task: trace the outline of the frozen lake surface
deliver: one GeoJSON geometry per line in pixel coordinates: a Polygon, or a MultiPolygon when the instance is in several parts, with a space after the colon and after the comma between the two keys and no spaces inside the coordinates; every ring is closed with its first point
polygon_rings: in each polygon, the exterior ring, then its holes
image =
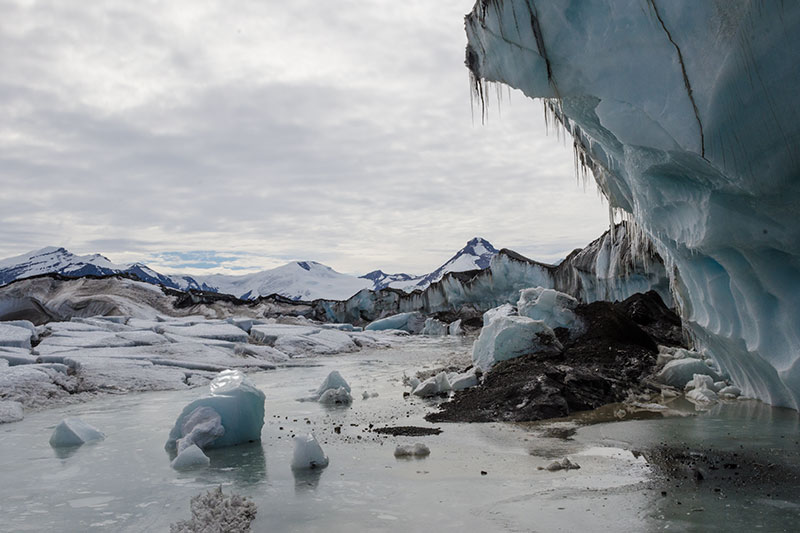
{"type": "Polygon", "coordinates": [[[259,508],[253,531],[589,531],[792,530],[800,515],[797,485],[785,487],[778,498],[761,493],[720,493],[703,484],[687,484],[665,497],[652,481],[653,471],[644,459],[630,452],[664,443],[701,445],[752,452],[775,462],[797,462],[798,419],[795,411],[773,409],[755,402],[739,402],[700,416],[600,424],[584,427],[567,439],[542,434],[551,424],[441,424],[441,435],[409,438],[377,435],[369,427],[404,425],[431,426],[422,419],[434,402],[403,396],[402,376],[426,367],[433,369],[441,362],[468,364],[469,342],[455,339],[411,338],[387,349],[366,349],[358,353],[302,360],[310,366],[284,367],[250,376],[266,396],[266,416],[261,443],[208,451],[211,467],[182,473],[171,469],[163,443],[182,408],[206,389],[128,394],[29,414],[23,421],[0,426],[0,509],[3,531],[165,531],[175,521],[189,518],[189,498],[221,484],[225,492],[238,492],[252,499],[259,508]],[[54,425],[67,416],[78,417],[105,432],[107,439],[63,454],[47,444],[54,425]],[[290,467],[293,447],[290,436],[313,430],[331,461],[325,470],[295,476],[290,467]],[[354,390],[352,407],[329,407],[296,399],[309,395],[333,369],[339,370],[354,390]],[[425,459],[395,459],[395,445],[424,442],[432,452],[425,459]],[[554,473],[537,469],[567,455],[582,468],[554,473]],[[362,401],[362,391],[379,395],[362,401]]]}

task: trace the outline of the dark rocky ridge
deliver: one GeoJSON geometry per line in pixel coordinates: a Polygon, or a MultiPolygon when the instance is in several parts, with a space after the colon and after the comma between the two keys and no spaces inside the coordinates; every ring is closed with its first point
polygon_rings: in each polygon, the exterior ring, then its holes
{"type": "Polygon", "coordinates": [[[574,412],[595,409],[604,405],[624,400],[630,393],[643,392],[648,388],[644,380],[652,371],[657,360],[657,344],[682,345],[680,319],[666,307],[655,292],[635,295],[620,303],[598,302],[578,306],[576,312],[586,323],[585,332],[571,339],[567,330],[560,328],[556,331],[565,348],[556,354],[531,354],[496,364],[486,376],[481,386],[456,392],[451,401],[442,404],[439,412],[429,414],[426,419],[431,422],[532,421],[566,416],[574,412]]]}

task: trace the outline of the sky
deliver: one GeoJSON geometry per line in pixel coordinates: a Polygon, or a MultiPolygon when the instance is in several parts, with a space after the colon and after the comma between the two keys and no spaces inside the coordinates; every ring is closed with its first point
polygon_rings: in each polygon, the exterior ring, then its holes
{"type": "Polygon", "coordinates": [[[592,185],[586,188],[576,182],[571,147],[545,130],[542,105],[505,88],[492,100],[485,125],[471,102],[464,52],[463,18],[474,0],[339,0],[278,0],[66,1],[0,0],[0,258],[47,246],[63,246],[75,253],[101,253],[117,263],[141,261],[162,272],[241,274],[275,267],[292,260],[316,260],[345,273],[362,274],[375,269],[418,274],[434,270],[475,235],[541,261],[554,261],[597,238],[608,226],[608,210],[592,185]]]}

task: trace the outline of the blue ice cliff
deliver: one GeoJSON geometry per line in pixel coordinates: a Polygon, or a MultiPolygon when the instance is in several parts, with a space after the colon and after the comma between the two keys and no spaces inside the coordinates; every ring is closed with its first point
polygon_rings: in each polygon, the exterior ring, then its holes
{"type": "Polygon", "coordinates": [[[532,98],[544,98],[546,117],[572,135],[577,171],[592,174],[614,213],[630,220],[664,258],[677,306],[697,348],[711,354],[746,394],[780,406],[800,407],[800,163],[800,69],[800,3],[751,0],[684,1],[668,0],[616,0],[612,2],[513,0],[479,0],[466,18],[467,48],[466,59],[476,96],[484,106],[489,104],[487,90],[492,82],[507,84],[532,98]]]}

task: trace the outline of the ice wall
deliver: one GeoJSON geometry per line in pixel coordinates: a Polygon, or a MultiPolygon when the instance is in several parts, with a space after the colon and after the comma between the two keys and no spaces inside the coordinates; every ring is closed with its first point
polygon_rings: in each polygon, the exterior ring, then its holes
{"type": "Polygon", "coordinates": [[[591,171],[613,209],[626,213],[651,240],[665,259],[685,325],[694,333],[698,346],[709,351],[746,393],[778,405],[800,407],[800,225],[797,220],[800,197],[800,106],[797,96],[800,85],[800,2],[749,0],[615,0],[611,2],[511,0],[480,0],[466,17],[467,61],[477,98],[488,105],[487,87],[494,81],[519,89],[527,96],[545,98],[546,116],[573,136],[578,172],[591,171]]]}
{"type": "Polygon", "coordinates": [[[419,311],[427,314],[440,313],[453,313],[461,317],[479,316],[487,310],[506,303],[516,304],[521,289],[540,286],[567,293],[584,302],[600,300],[623,300],[638,292],[657,291],[668,306],[672,303],[666,271],[661,259],[646,239],[636,239],[626,223],[621,223],[582,249],[576,250],[557,266],[541,263],[524,257],[505,248],[492,258],[489,268],[475,271],[450,273],[424,290],[410,293],[394,289],[374,291],[363,290],[344,302],[320,300],[313,302],[315,317],[321,320],[356,323],[369,322],[389,315],[419,311]]]}

